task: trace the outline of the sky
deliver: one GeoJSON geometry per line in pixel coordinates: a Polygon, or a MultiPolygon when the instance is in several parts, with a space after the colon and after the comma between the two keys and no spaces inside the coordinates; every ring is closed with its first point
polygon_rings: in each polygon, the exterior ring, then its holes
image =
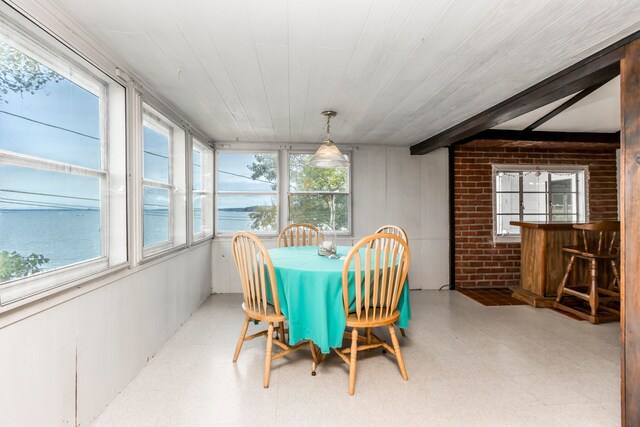
{"type": "MultiPolygon", "coordinates": [[[[33,93],[6,93],[0,105],[0,149],[27,155],[94,169],[100,169],[101,157],[99,111],[99,97],[63,78],[60,82],[50,82],[33,93]]],[[[100,192],[98,179],[40,170],[4,165],[0,167],[0,209],[28,209],[66,207],[99,208],[98,199],[100,192]]]]}

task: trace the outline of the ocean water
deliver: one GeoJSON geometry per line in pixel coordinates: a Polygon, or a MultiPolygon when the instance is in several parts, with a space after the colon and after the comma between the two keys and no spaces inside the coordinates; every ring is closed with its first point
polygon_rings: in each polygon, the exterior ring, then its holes
{"type": "MultiPolygon", "coordinates": [[[[100,216],[98,210],[48,210],[0,210],[0,251],[17,252],[24,256],[34,253],[43,255],[50,260],[43,268],[51,269],[99,257],[101,255],[100,216]]],[[[145,215],[145,239],[146,243],[164,241],[167,237],[168,216],[155,213],[151,215],[145,215]]],[[[218,211],[218,229],[228,231],[246,229],[250,229],[251,222],[248,212],[236,211],[218,211]]]]}
{"type": "Polygon", "coordinates": [[[217,210],[217,218],[218,230],[223,231],[251,230],[252,221],[249,216],[251,212],[241,211],[229,211],[217,210]]]}
{"type": "Polygon", "coordinates": [[[50,260],[44,268],[50,269],[98,257],[100,256],[100,216],[99,211],[93,210],[0,210],[0,249],[10,252],[15,251],[24,256],[34,253],[43,255],[50,260]]]}

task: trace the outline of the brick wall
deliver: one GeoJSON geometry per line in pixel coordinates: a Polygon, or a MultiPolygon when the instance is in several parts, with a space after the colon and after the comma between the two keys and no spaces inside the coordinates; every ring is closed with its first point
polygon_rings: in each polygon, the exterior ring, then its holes
{"type": "Polygon", "coordinates": [[[493,243],[492,178],[492,164],[555,165],[585,165],[589,166],[587,212],[590,221],[617,218],[616,154],[614,150],[604,151],[594,151],[559,149],[497,148],[484,148],[476,146],[461,145],[455,148],[454,176],[455,266],[455,284],[460,287],[499,287],[519,285],[520,275],[520,243],[493,243]]]}

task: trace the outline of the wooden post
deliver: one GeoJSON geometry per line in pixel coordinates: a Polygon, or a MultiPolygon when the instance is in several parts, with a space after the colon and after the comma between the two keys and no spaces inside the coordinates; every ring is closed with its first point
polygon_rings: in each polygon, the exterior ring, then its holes
{"type": "Polygon", "coordinates": [[[640,41],[636,40],[625,47],[624,57],[621,61],[621,151],[620,161],[621,170],[620,201],[621,217],[621,333],[621,387],[622,425],[629,426],[640,426],[640,41]]]}

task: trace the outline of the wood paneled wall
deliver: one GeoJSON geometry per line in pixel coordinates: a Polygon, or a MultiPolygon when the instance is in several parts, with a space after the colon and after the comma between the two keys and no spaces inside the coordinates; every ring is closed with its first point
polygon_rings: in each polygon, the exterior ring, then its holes
{"type": "MultiPolygon", "coordinates": [[[[449,283],[448,153],[445,148],[423,156],[410,156],[408,148],[378,146],[353,150],[352,180],[353,190],[353,236],[342,239],[339,244],[351,245],[364,236],[373,233],[380,225],[393,224],[401,226],[406,230],[409,237],[412,260],[408,280],[412,289],[437,289],[449,283]]],[[[213,293],[237,293],[242,291],[231,255],[230,238],[215,238],[213,244],[213,293]]],[[[275,247],[275,238],[264,238],[267,247],[275,247]]]]}
{"type": "Polygon", "coordinates": [[[4,367],[0,389],[0,426],[36,426],[89,425],[113,400],[210,294],[210,265],[211,245],[204,244],[154,263],[124,272],[112,278],[102,287],[0,328],[0,365],[4,367]]]}

